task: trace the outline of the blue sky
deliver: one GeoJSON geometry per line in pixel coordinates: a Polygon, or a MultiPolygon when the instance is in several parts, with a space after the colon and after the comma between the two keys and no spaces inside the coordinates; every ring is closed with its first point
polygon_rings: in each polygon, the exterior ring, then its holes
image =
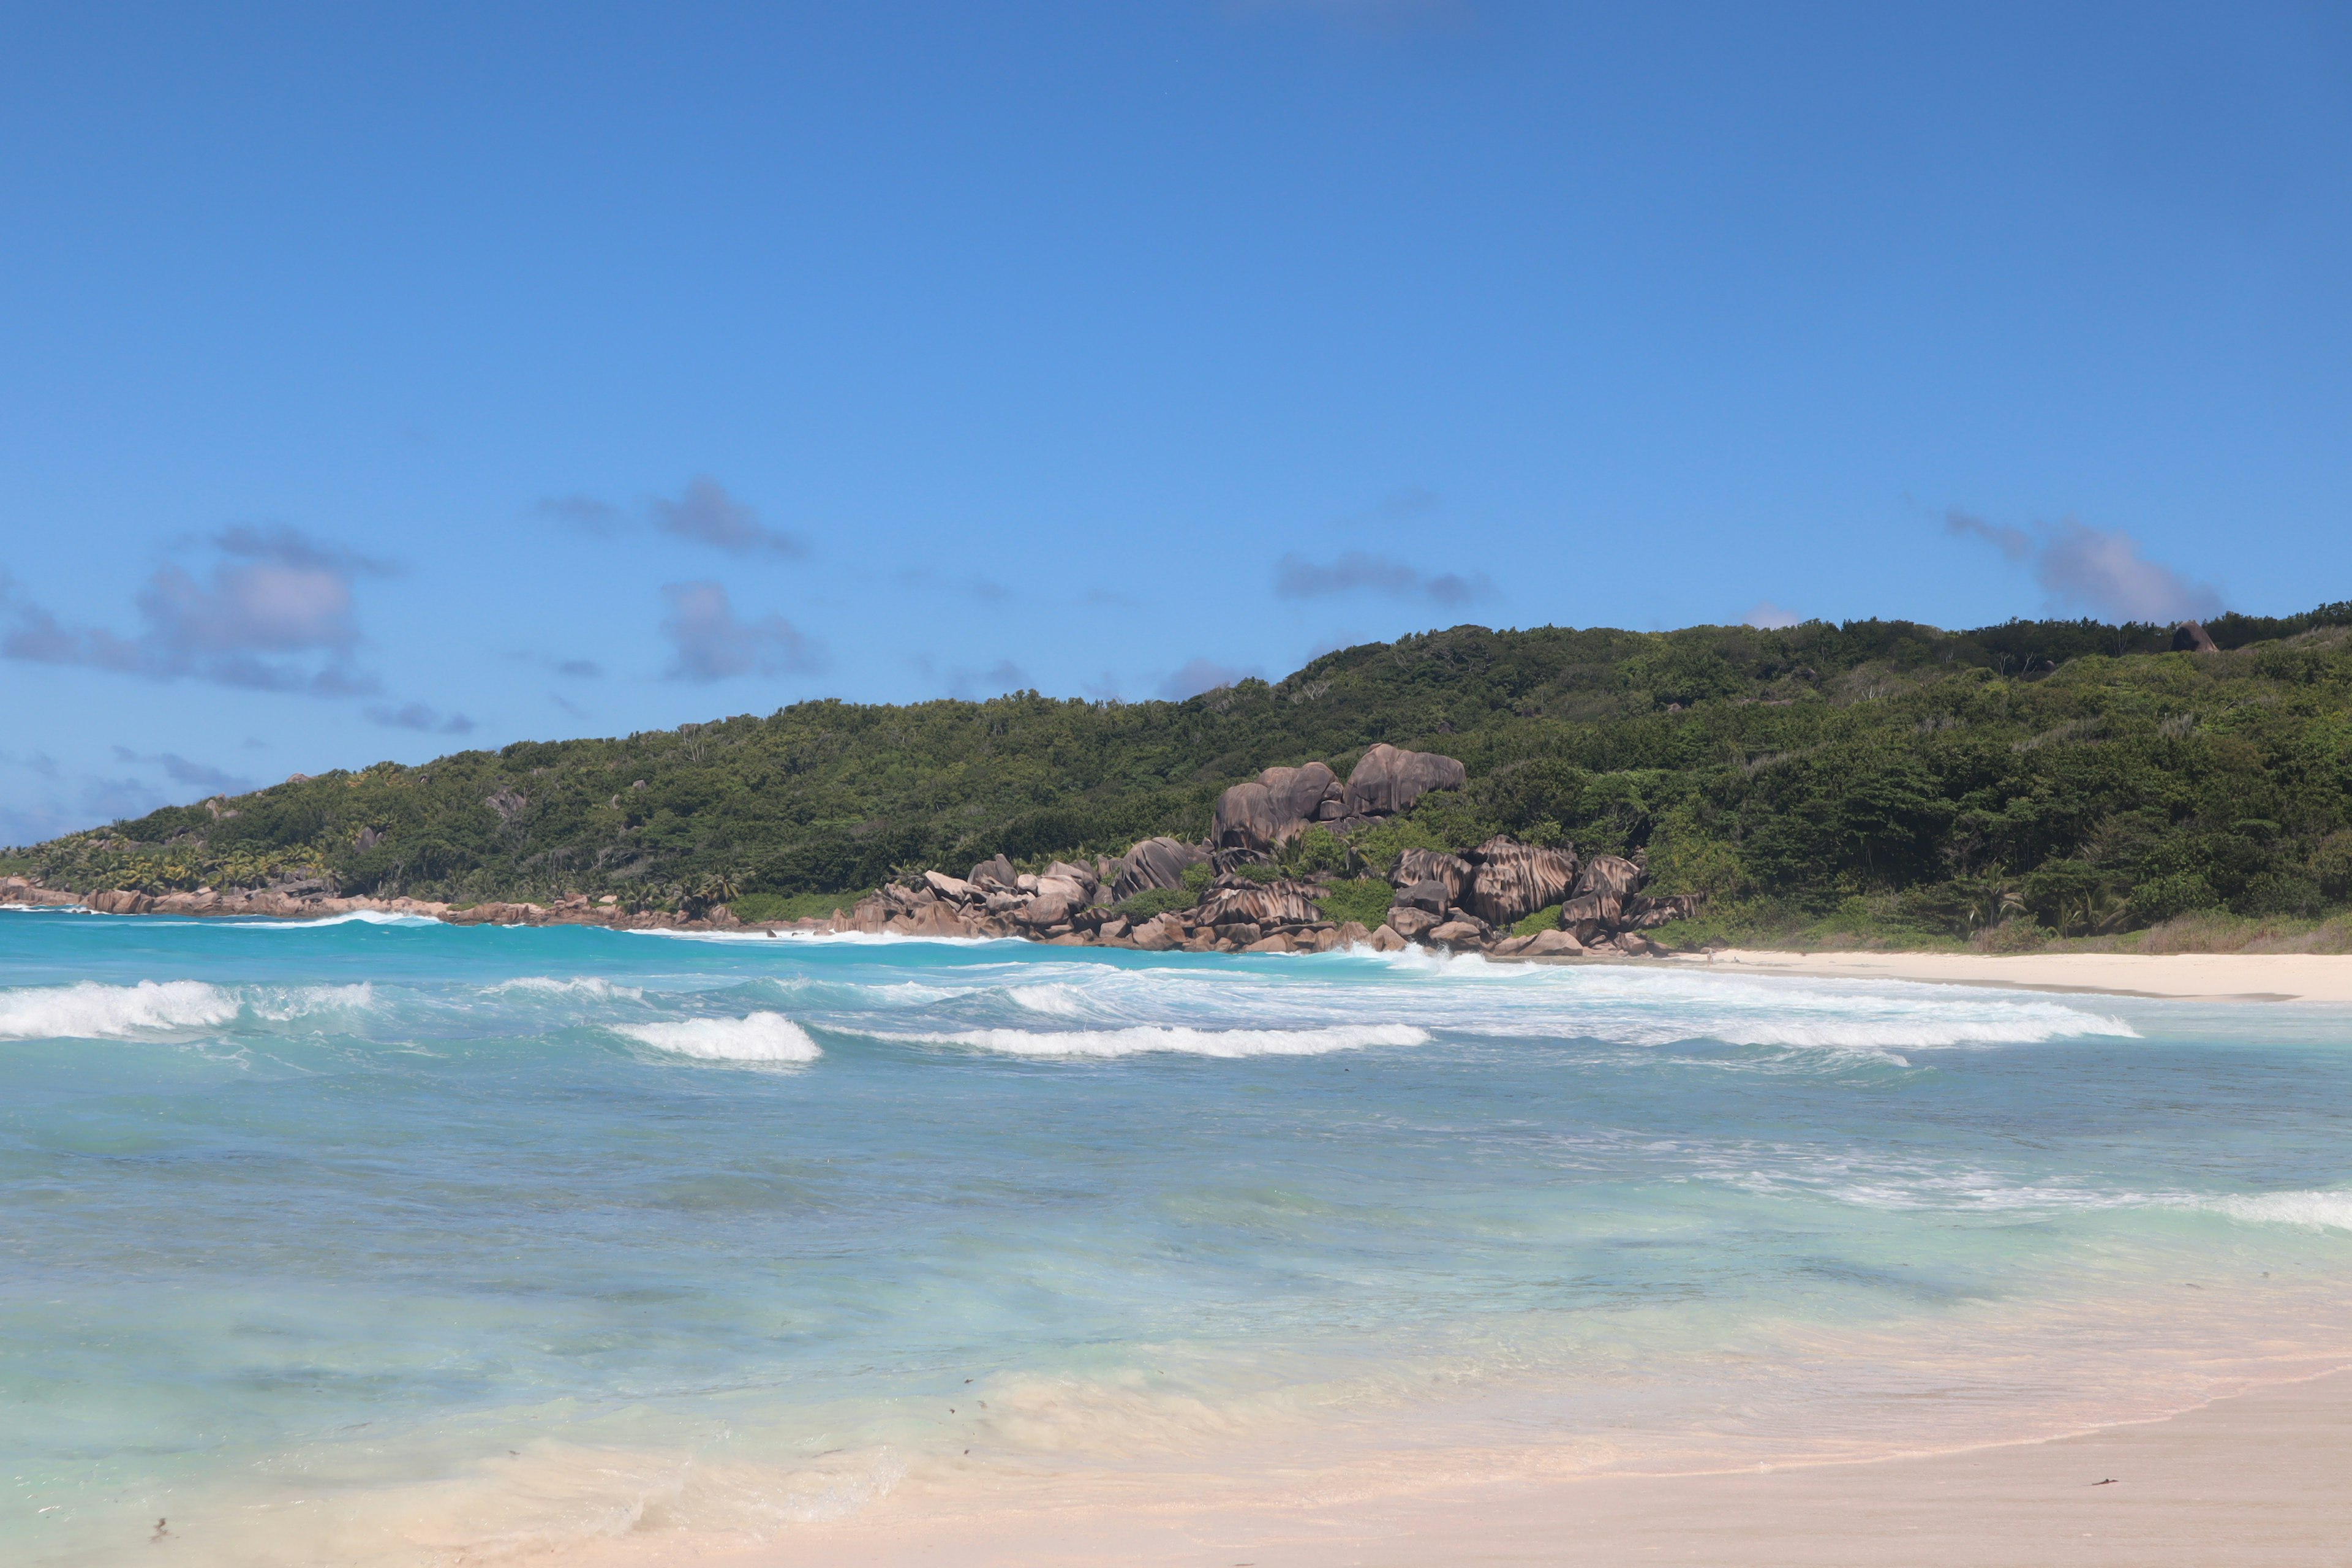
{"type": "Polygon", "coordinates": [[[2287,611],[2352,595],[2352,15],[2340,6],[1591,6],[1467,0],[1184,0],[1118,5],[9,6],[0,35],[0,843],[285,776],[533,737],[624,732],[826,696],[1179,695],[1242,671],[1280,676],[1323,648],[1454,623],[1634,626],[1886,615],[1964,626],[2020,615],[2287,611]]]}

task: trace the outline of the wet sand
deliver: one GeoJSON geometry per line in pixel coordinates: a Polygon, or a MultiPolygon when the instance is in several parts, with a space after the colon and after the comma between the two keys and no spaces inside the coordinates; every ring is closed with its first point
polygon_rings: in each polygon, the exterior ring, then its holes
{"type": "Polygon", "coordinates": [[[2266,1387],[2159,1421],[2108,1427],[2073,1436],[1926,1457],[1726,1474],[1423,1485],[1384,1496],[1286,1497],[1278,1477],[1265,1476],[1253,1499],[1200,1506],[1181,1496],[1102,1506],[1019,1507],[919,1523],[894,1522],[889,1502],[842,1523],[790,1528],[767,1545],[646,1534],[564,1556],[594,1567],[696,1563],[720,1568],[903,1568],[903,1564],[1054,1568],[1120,1564],[1196,1568],[1439,1568],[1463,1564],[1705,1564],[1759,1568],[2205,1568],[2221,1563],[2340,1568],[2352,1562],[2352,1371],[2266,1387]]]}
{"type": "Polygon", "coordinates": [[[2245,953],[2156,955],[2091,953],[2008,955],[1895,952],[1805,952],[1733,949],[1705,956],[1677,957],[1668,962],[1718,971],[1975,984],[2057,992],[2101,993],[2178,999],[2352,1003],[2352,955],[2245,953]]]}

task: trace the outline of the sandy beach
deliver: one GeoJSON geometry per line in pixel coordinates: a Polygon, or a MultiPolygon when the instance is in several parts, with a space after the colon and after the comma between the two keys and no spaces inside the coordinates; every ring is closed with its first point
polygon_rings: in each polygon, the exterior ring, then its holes
{"type": "Polygon", "coordinates": [[[701,1563],[730,1568],[899,1568],[900,1564],[1184,1565],[1188,1568],[1417,1568],[1458,1564],[1738,1564],[1744,1568],[2021,1568],[2250,1564],[2338,1568],[2352,1561],[2352,1371],[2232,1396],[2166,1420],[2104,1428],[2073,1436],[1927,1457],[1727,1474],[1441,1486],[1394,1497],[1281,1498],[1270,1483],[1259,1500],[1242,1506],[1159,1505],[1013,1510],[908,1527],[873,1515],[842,1525],[802,1527],[764,1547],[639,1536],[566,1556],[591,1565],[701,1563]]]}
{"type": "Polygon", "coordinates": [[[1810,952],[1731,949],[1703,956],[1678,957],[1669,962],[1726,971],[1998,986],[2063,993],[2104,993],[2173,999],[2352,1003],[2352,955],[2250,953],[2167,954],[2056,953],[2017,955],[1888,952],[1810,952]]]}

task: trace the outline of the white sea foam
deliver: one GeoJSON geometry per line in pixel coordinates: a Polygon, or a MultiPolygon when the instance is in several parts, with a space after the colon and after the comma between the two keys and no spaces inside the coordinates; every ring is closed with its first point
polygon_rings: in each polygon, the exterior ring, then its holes
{"type": "Polygon", "coordinates": [[[781,1014],[761,1011],[739,1018],[700,1018],[671,1023],[614,1026],[616,1032],[661,1049],[706,1059],[740,1061],[806,1062],[818,1058],[821,1050],[804,1030],[781,1014]]]}
{"type": "Polygon", "coordinates": [[[1419,1046],[1432,1038],[1427,1031],[1405,1025],[1375,1025],[1286,1029],[1203,1029],[1181,1026],[1142,1026],[1104,1030],[1052,1031],[993,1028],[878,1037],[908,1043],[963,1046],[1029,1057],[1116,1058],[1158,1051],[1230,1058],[1261,1056],[1303,1056],[1381,1046],[1419,1046]]]}
{"type": "Polygon", "coordinates": [[[1009,988],[1006,994],[1015,1004],[1029,1011],[1053,1016],[1073,1017],[1083,1016],[1088,1011],[1076,987],[1064,984],[1040,985],[1021,985],[1009,988]]]}
{"type": "Polygon", "coordinates": [[[645,994],[641,988],[614,984],[602,977],[591,975],[562,978],[541,976],[518,977],[488,987],[491,992],[524,991],[555,994],[582,994],[602,999],[618,998],[642,1002],[645,994]]]}
{"type": "Polygon", "coordinates": [[[59,987],[26,988],[0,992],[0,1038],[119,1038],[153,1031],[220,1026],[236,1017],[241,1005],[232,994],[195,981],[143,982],[124,987],[88,982],[59,987]]]}
{"type": "Polygon", "coordinates": [[[2352,1191],[2332,1190],[2283,1192],[2203,1200],[2198,1205],[2241,1220],[2352,1231],[2352,1191]]]}
{"type": "Polygon", "coordinates": [[[247,1005],[256,1016],[273,1021],[287,1021],[321,1012],[369,1009],[374,1004],[373,984],[363,982],[352,984],[286,988],[255,988],[248,992],[247,1005]]]}
{"type": "Polygon", "coordinates": [[[351,911],[313,919],[244,919],[224,922],[228,930],[315,930],[351,924],[362,924],[398,927],[434,927],[445,923],[430,917],[388,911],[366,910],[351,911]]]}

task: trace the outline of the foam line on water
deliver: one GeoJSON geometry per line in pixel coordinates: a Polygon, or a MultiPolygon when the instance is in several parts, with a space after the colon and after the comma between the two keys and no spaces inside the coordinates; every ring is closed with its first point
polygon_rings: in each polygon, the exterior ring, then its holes
{"type": "Polygon", "coordinates": [[[322,929],[352,924],[394,927],[436,927],[446,923],[429,917],[378,910],[353,910],[319,918],[249,918],[206,923],[219,923],[226,929],[286,931],[322,929]]]}
{"type": "Polygon", "coordinates": [[[2194,1205],[2244,1221],[2352,1231],[2352,1191],[2330,1190],[2305,1190],[2205,1199],[2194,1205]]]}
{"type": "Polygon", "coordinates": [[[984,1028],[919,1034],[892,1034],[875,1037],[908,1044],[961,1046],[1026,1057],[1110,1058],[1149,1053],[1174,1053],[1228,1058],[1265,1056],[1304,1056],[1381,1046],[1402,1047],[1423,1045],[1432,1037],[1427,1030],[1401,1024],[1292,1029],[1207,1029],[1172,1026],[1142,1026],[1104,1030],[1036,1031],[1013,1028],[984,1028]]]}
{"type": "Polygon", "coordinates": [[[710,1017],[667,1023],[611,1026],[617,1033],[664,1051],[710,1060],[803,1063],[816,1060],[822,1052],[814,1040],[797,1025],[779,1013],[761,1011],[740,1018],[710,1017]]]}

